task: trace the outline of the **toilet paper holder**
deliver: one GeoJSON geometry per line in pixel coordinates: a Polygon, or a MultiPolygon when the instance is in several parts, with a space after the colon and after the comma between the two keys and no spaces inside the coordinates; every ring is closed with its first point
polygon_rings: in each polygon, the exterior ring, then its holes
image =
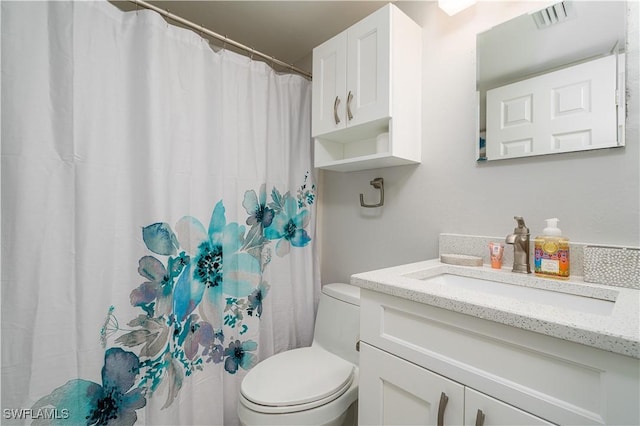
{"type": "Polygon", "coordinates": [[[384,183],[383,178],[376,178],[372,180],[371,179],[370,183],[373,187],[380,190],[380,199],[378,203],[374,204],[368,204],[364,202],[364,196],[361,192],[360,197],[360,206],[367,208],[374,208],[383,206],[384,202],[384,183]]]}

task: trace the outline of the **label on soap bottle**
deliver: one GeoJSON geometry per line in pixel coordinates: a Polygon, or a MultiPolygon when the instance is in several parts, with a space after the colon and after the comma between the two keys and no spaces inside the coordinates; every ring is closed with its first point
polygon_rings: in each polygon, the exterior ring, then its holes
{"type": "Polygon", "coordinates": [[[569,246],[568,242],[545,241],[535,240],[534,265],[534,272],[537,274],[554,278],[561,278],[565,279],[569,277],[570,272],[569,267],[569,246]]]}
{"type": "Polygon", "coordinates": [[[559,274],[560,270],[560,264],[559,260],[545,259],[541,259],[540,264],[540,271],[547,273],[555,274],[559,274]]]}

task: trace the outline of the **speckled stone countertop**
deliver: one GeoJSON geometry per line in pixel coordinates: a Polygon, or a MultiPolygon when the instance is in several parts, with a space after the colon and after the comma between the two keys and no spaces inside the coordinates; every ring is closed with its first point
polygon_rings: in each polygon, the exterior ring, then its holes
{"type": "Polygon", "coordinates": [[[449,265],[435,259],[351,275],[351,283],[356,286],[488,320],[640,359],[640,290],[586,283],[579,277],[572,277],[567,281],[541,278],[531,274],[520,274],[511,272],[510,268],[493,269],[486,265],[480,267],[449,265]],[[549,290],[603,300],[616,301],[609,315],[581,311],[570,307],[564,307],[483,292],[481,288],[477,290],[453,287],[441,283],[423,281],[441,274],[450,274],[545,290],[549,290]]]}

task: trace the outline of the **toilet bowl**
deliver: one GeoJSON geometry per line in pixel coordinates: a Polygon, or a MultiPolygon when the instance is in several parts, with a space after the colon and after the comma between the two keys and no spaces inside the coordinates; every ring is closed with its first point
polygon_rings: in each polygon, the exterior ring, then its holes
{"type": "Polygon", "coordinates": [[[360,288],[346,284],[335,283],[323,286],[317,314],[312,345],[279,353],[262,361],[247,373],[241,384],[238,408],[238,415],[242,425],[357,425],[358,363],[358,354],[356,346],[359,336],[359,308],[360,288]]]}

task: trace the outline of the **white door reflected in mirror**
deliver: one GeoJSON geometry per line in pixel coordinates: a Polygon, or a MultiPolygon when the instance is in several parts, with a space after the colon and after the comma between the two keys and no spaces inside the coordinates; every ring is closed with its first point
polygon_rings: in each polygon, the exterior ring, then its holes
{"type": "Polygon", "coordinates": [[[584,2],[565,0],[540,11],[554,10],[557,5],[572,11],[564,19],[550,20],[548,25],[540,26],[536,19],[538,11],[532,11],[478,34],[477,49],[478,131],[476,141],[478,160],[492,160],[624,146],[625,140],[625,67],[632,68],[627,72],[637,72],[637,64],[625,64],[624,60],[627,35],[627,1],[596,1],[584,2]]]}
{"type": "Polygon", "coordinates": [[[618,131],[618,115],[623,119],[619,127],[624,128],[624,114],[618,114],[618,105],[624,106],[624,99],[619,99],[619,93],[617,89],[618,69],[624,69],[624,56],[611,55],[489,90],[486,98],[487,118],[486,133],[488,142],[486,156],[490,160],[614,147],[624,145],[624,134],[618,131]]]}

